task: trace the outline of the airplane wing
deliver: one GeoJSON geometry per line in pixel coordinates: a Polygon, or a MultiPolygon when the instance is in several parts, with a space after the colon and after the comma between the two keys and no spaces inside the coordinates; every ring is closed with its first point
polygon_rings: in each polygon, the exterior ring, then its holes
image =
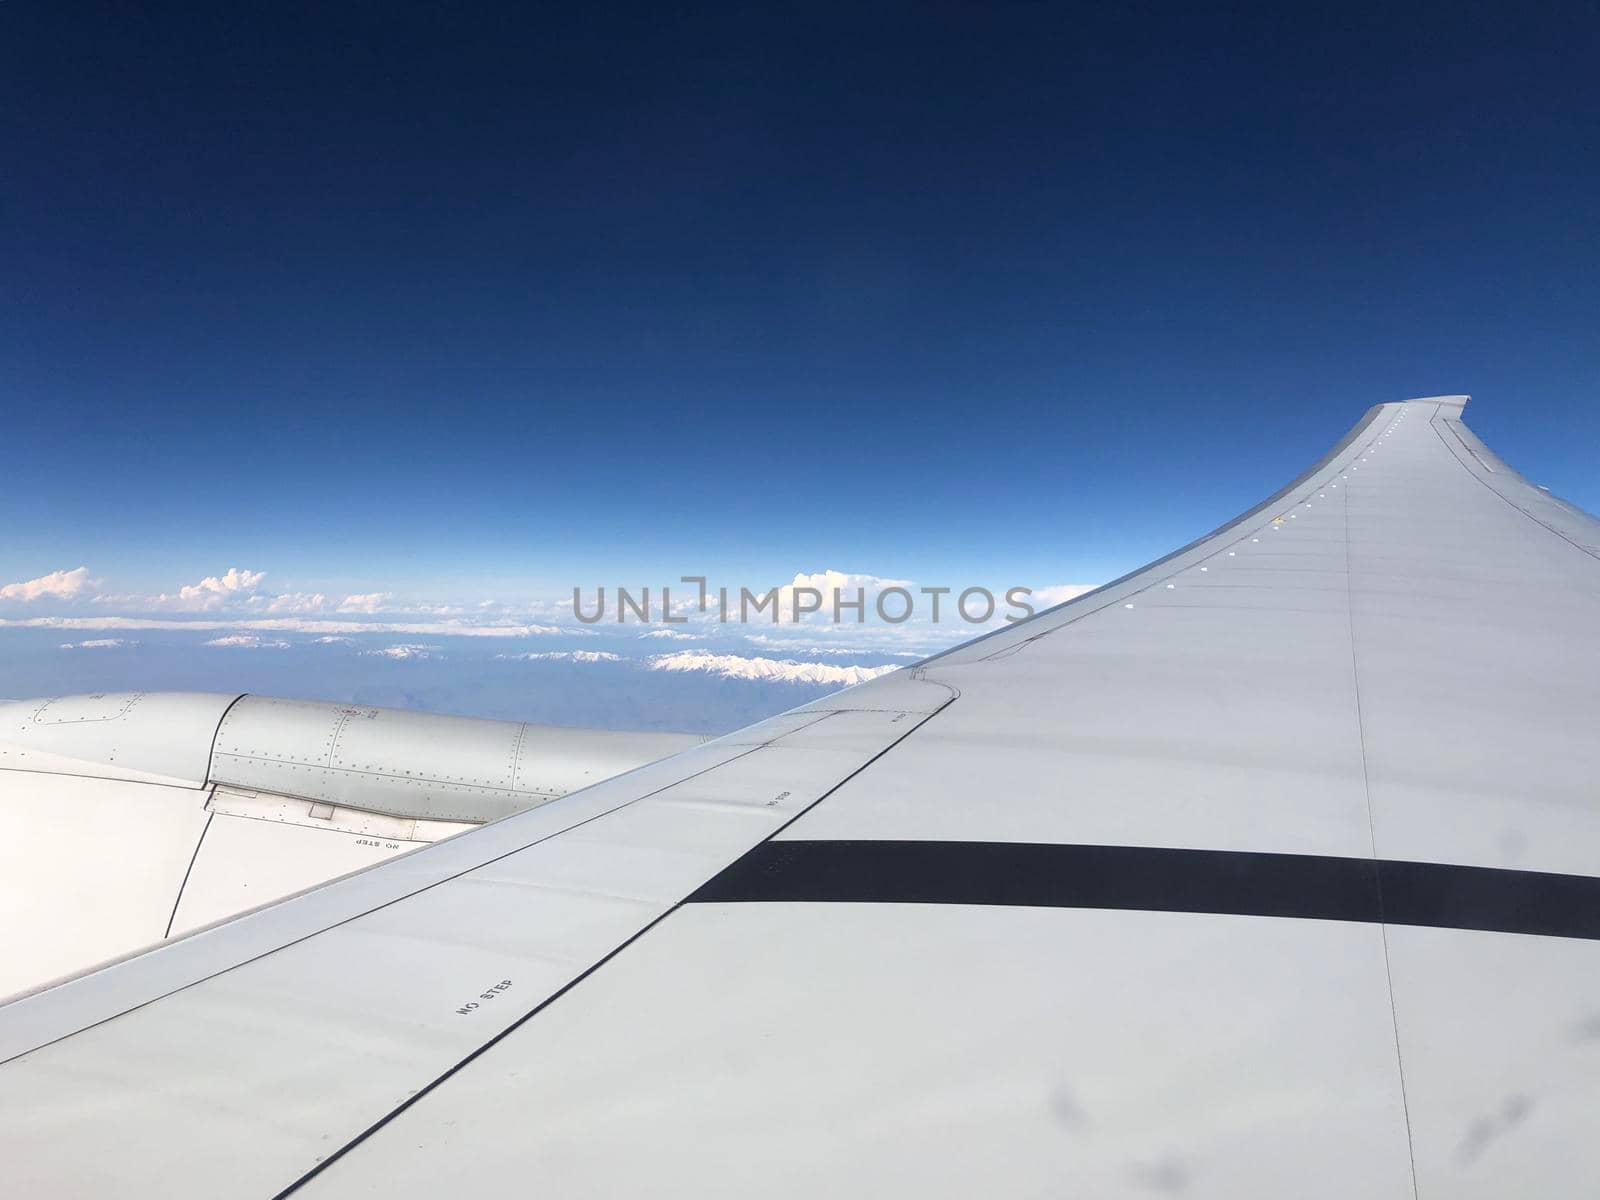
{"type": "Polygon", "coordinates": [[[1319,464],[1256,510],[1129,577],[951,652],[0,1008],[0,1172],[17,1196],[940,1196],[1589,1196],[1600,1165],[1600,736],[1600,523],[1525,482],[1461,425],[1462,396],[1378,405],[1319,464]]]}

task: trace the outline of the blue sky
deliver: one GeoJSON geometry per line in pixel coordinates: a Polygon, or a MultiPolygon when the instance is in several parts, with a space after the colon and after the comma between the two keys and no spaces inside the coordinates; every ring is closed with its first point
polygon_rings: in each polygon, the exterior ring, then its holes
{"type": "Polygon", "coordinates": [[[1600,17],[1591,5],[1238,6],[808,5],[803,8],[256,4],[157,8],[15,1],[0,7],[0,472],[0,585],[87,566],[93,587],[10,602],[10,614],[243,613],[243,592],[222,607],[154,600],[238,568],[261,598],[389,596],[368,609],[472,608],[530,621],[575,585],[653,584],[696,572],[761,587],[824,569],[932,583],[1050,586],[1102,582],[1214,527],[1294,476],[1378,400],[1470,391],[1469,423],[1510,462],[1585,508],[1598,509],[1600,164],[1600,17]]]}

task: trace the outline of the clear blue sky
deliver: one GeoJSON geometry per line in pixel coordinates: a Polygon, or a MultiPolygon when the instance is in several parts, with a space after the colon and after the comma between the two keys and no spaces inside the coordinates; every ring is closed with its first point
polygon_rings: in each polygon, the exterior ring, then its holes
{"type": "Polygon", "coordinates": [[[12,0],[0,7],[0,583],[82,564],[128,588],[162,589],[237,565],[271,572],[277,585],[472,592],[667,578],[696,568],[759,581],[827,567],[918,579],[998,573],[1036,584],[1099,580],[1156,556],[1252,504],[1321,454],[1371,403],[1418,394],[1473,392],[1468,421],[1514,465],[1589,509],[1599,508],[1600,15],[1592,4],[1355,6],[880,4],[760,6],[351,4],[106,5],[12,0]]]}

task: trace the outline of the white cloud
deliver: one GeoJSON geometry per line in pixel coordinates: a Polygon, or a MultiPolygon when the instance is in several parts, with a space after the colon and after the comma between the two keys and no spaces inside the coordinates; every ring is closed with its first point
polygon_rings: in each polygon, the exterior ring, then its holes
{"type": "MultiPolygon", "coordinates": [[[[832,621],[836,589],[839,596],[841,619],[854,620],[854,610],[844,606],[854,604],[859,589],[867,619],[873,619],[876,599],[886,589],[896,587],[914,590],[916,586],[912,581],[827,569],[820,572],[796,574],[790,582],[780,588],[779,600],[781,620],[792,623],[795,619],[796,591],[808,587],[821,595],[820,607],[816,612],[803,615],[799,620],[832,621]]],[[[805,600],[808,605],[817,598],[808,595],[805,600]]]]}
{"type": "Polygon", "coordinates": [[[846,686],[861,683],[899,669],[894,666],[837,665],[824,663],[811,663],[695,651],[681,651],[652,658],[648,665],[651,670],[683,672],[690,671],[703,672],[731,679],[846,686]]]}
{"type": "Polygon", "coordinates": [[[271,596],[257,595],[250,597],[249,602],[252,608],[271,613],[315,613],[324,611],[327,606],[327,597],[321,593],[283,593],[271,596]]]}
{"type": "Polygon", "coordinates": [[[258,636],[249,634],[231,634],[208,640],[204,644],[210,647],[264,649],[290,649],[290,643],[282,640],[265,640],[258,636]]]}
{"type": "MultiPolygon", "coordinates": [[[[87,566],[58,571],[35,579],[0,586],[0,600],[26,603],[46,600],[91,603],[100,611],[117,614],[88,628],[163,627],[143,619],[169,613],[350,617],[391,615],[391,621],[363,627],[363,631],[452,626],[458,622],[505,631],[492,636],[530,636],[548,632],[564,632],[579,636],[594,636],[591,629],[529,619],[547,611],[554,620],[570,615],[570,610],[554,603],[531,602],[514,607],[498,601],[435,603],[398,599],[393,592],[379,591],[331,596],[321,591],[273,592],[262,587],[268,572],[236,567],[180,587],[172,593],[102,592],[100,580],[90,579],[87,566]]],[[[467,635],[466,629],[447,631],[467,635]]]]}
{"type": "Polygon", "coordinates": [[[180,631],[247,630],[317,634],[383,633],[428,636],[523,638],[546,635],[591,636],[593,631],[532,624],[476,624],[458,621],[420,622],[397,621],[369,622],[328,618],[194,619],[170,617],[90,616],[84,617],[47,616],[26,618],[0,618],[0,628],[51,628],[67,630],[165,630],[180,631]]]}
{"type": "MultiPolygon", "coordinates": [[[[265,572],[247,570],[231,567],[222,576],[207,576],[198,583],[183,586],[178,593],[177,602],[182,606],[206,610],[222,607],[228,603],[245,599],[255,592],[265,577],[265,572]]],[[[163,601],[171,598],[162,596],[163,601]]]]}
{"type": "Polygon", "coordinates": [[[393,598],[392,593],[384,592],[347,595],[338,606],[337,611],[341,613],[374,614],[384,610],[393,598]]]}
{"type": "Polygon", "coordinates": [[[141,645],[138,641],[116,638],[103,638],[101,639],[89,639],[74,643],[62,643],[59,648],[64,650],[81,649],[104,649],[124,647],[131,647],[141,645]]]}
{"type": "Polygon", "coordinates": [[[334,635],[327,635],[319,637],[313,639],[314,644],[350,644],[352,639],[346,637],[334,635]]]}
{"type": "MultiPolygon", "coordinates": [[[[53,616],[0,618],[0,627],[11,625],[110,631],[141,629],[309,634],[340,637],[373,632],[415,637],[487,637],[517,639],[553,635],[594,638],[609,631],[573,623],[569,603],[553,601],[423,603],[385,591],[328,594],[320,591],[271,592],[264,587],[267,572],[236,567],[160,595],[108,594],[80,567],[0,587],[0,600],[60,604],[53,616]],[[71,610],[86,600],[94,607],[71,610]]],[[[685,644],[716,636],[741,636],[754,645],[818,655],[883,654],[908,658],[948,648],[1004,623],[1003,618],[1017,611],[995,587],[996,611],[986,624],[962,621],[954,593],[940,596],[940,620],[931,621],[934,598],[914,581],[829,569],[798,573],[777,589],[780,620],[773,621],[770,609],[740,623],[737,588],[729,597],[730,623],[719,622],[715,590],[707,613],[698,613],[698,596],[674,592],[674,609],[690,618],[689,625],[626,631],[646,642],[685,644]],[[888,588],[903,588],[912,598],[911,620],[891,624],[878,617],[877,600],[888,588]],[[822,597],[819,610],[794,620],[796,596],[809,587],[822,597]],[[840,622],[831,619],[835,589],[846,603],[862,592],[864,621],[842,605],[840,622]]],[[[1060,584],[1034,590],[1031,601],[1037,612],[1092,589],[1088,584],[1060,584]]],[[[904,611],[904,597],[891,597],[889,611],[904,611]]]]}
{"type": "Polygon", "coordinates": [[[83,595],[92,584],[86,565],[68,570],[57,570],[35,579],[0,586],[0,599],[30,602],[48,598],[62,600],[73,600],[83,595]]]}
{"type": "Polygon", "coordinates": [[[440,647],[420,644],[401,644],[385,648],[363,651],[362,655],[385,657],[398,660],[419,660],[443,657],[437,653],[440,647]]]}
{"type": "Polygon", "coordinates": [[[615,662],[625,661],[623,656],[611,652],[597,651],[558,651],[554,652],[532,652],[510,655],[502,654],[495,657],[499,659],[509,661],[566,661],[584,663],[615,662]]]}

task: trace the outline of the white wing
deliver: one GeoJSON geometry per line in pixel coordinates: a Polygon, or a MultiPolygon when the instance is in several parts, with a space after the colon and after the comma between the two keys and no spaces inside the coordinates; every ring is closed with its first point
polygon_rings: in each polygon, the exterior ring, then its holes
{"type": "Polygon", "coordinates": [[[0,1146],[11,1186],[21,1195],[663,1195],[832,1195],[1579,1196],[1600,1171],[1592,1114],[1600,1109],[1600,669],[1600,524],[1526,484],[1465,431],[1459,396],[1378,406],[1323,462],[1262,508],[1133,576],[951,653],[8,1006],[0,1019],[0,1146]]]}
{"type": "Polygon", "coordinates": [[[153,692],[70,696],[0,704],[0,969],[0,1001],[521,810],[708,740],[696,735],[566,728],[250,695],[153,692]]]}

